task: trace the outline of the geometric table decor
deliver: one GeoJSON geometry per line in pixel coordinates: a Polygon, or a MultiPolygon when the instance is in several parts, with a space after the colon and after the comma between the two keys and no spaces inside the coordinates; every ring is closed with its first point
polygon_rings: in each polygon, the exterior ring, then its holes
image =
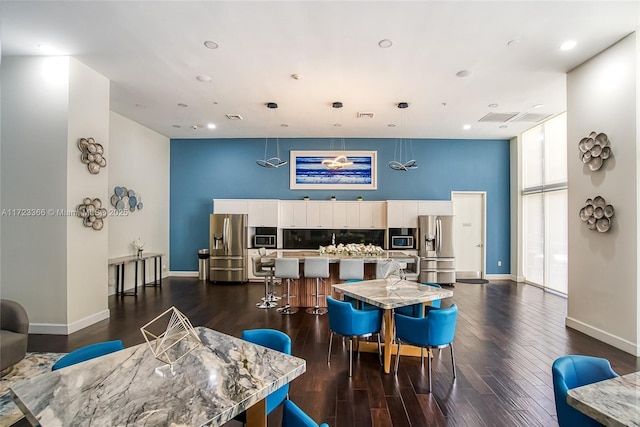
{"type": "Polygon", "coordinates": [[[201,344],[201,340],[187,317],[173,306],[140,328],[141,331],[155,358],[169,365],[173,372],[173,364],[189,353],[201,344]],[[172,348],[181,342],[194,344],[184,352],[170,351],[172,348]],[[165,331],[156,335],[152,330],[158,331],[164,321],[168,316],[169,318],[165,331]]]}
{"type": "Polygon", "coordinates": [[[392,290],[397,289],[398,283],[405,279],[405,274],[401,264],[397,260],[389,259],[378,263],[379,274],[388,282],[387,289],[392,290]]]}
{"type": "Polygon", "coordinates": [[[604,198],[600,196],[596,196],[594,199],[586,199],[585,206],[581,208],[579,215],[582,221],[587,223],[589,229],[598,231],[599,232],[606,232],[610,229],[612,218],[614,215],[614,209],[612,205],[607,204],[604,198]]]}

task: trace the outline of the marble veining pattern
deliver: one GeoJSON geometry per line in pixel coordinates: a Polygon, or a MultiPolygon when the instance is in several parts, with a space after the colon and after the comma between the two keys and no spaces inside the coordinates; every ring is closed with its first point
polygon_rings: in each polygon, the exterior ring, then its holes
{"type": "Polygon", "coordinates": [[[594,419],[607,426],[640,426],[640,371],[627,375],[595,383],[569,390],[567,400],[570,405],[594,419]]]}
{"type": "Polygon", "coordinates": [[[203,327],[197,327],[196,330],[204,345],[198,346],[192,341],[182,342],[173,348],[176,352],[184,350],[184,346],[197,346],[192,352],[174,364],[173,372],[153,355],[146,343],[34,378],[11,387],[18,405],[44,427],[64,425],[119,426],[125,425],[148,426],[168,425],[179,426],[220,426],[282,386],[305,372],[307,363],[302,359],[276,351],[203,327]]]}
{"type": "Polygon", "coordinates": [[[391,309],[404,306],[451,297],[453,296],[453,291],[420,284],[415,282],[407,281],[401,281],[392,289],[389,288],[390,282],[384,279],[377,279],[365,281],[345,284],[333,285],[333,288],[338,292],[384,309],[391,309]]]}

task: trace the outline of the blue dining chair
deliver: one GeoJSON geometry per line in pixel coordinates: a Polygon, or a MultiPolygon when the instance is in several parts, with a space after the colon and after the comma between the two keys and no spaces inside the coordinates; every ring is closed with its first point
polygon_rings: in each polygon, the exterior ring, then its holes
{"type": "Polygon", "coordinates": [[[381,364],[380,337],[380,333],[382,318],[382,312],[379,310],[357,310],[348,302],[336,300],[328,295],[327,302],[329,317],[330,337],[328,355],[328,364],[330,364],[331,351],[334,332],[335,333],[349,338],[349,376],[352,376],[353,351],[352,338],[356,338],[359,350],[359,338],[371,336],[373,334],[377,334],[378,350],[379,359],[381,364]]]}
{"type": "MultiPolygon", "coordinates": [[[[414,304],[409,306],[399,307],[393,310],[395,311],[393,312],[412,317],[424,317],[428,311],[433,309],[437,309],[441,307],[441,299],[431,301],[431,305],[426,305],[425,307],[422,303],[414,304]],[[424,312],[422,311],[424,306],[424,312]]],[[[423,282],[422,284],[442,289],[440,285],[436,283],[427,282],[423,282]]]]}
{"type": "Polygon", "coordinates": [[[596,357],[579,355],[566,355],[555,360],[552,366],[552,372],[555,402],[559,426],[564,427],[578,426],[583,427],[602,426],[602,424],[584,414],[570,406],[567,402],[567,394],[570,389],[612,378],[619,376],[612,368],[608,360],[596,357]]]}
{"type": "MultiPolygon", "coordinates": [[[[252,330],[243,330],[241,337],[243,340],[269,348],[287,354],[291,355],[291,338],[286,334],[278,330],[268,329],[254,329],[252,330]]],[[[268,415],[282,403],[287,397],[289,389],[288,383],[269,394],[266,398],[266,414],[268,415]]],[[[235,417],[236,420],[246,423],[246,412],[242,412],[235,417]]]]}
{"type": "MultiPolygon", "coordinates": [[[[404,343],[416,346],[421,347],[421,362],[424,366],[424,358],[423,349],[429,349],[450,347],[453,371],[453,378],[456,378],[455,358],[453,344],[458,312],[458,307],[454,304],[449,307],[429,311],[426,317],[418,318],[411,317],[396,313],[394,317],[396,330],[396,341],[398,345],[398,349],[395,364],[395,373],[397,376],[401,350],[401,345],[404,343]]],[[[432,369],[431,356],[428,354],[428,370],[429,392],[431,392],[432,376],[432,369]]]]}
{"type": "Polygon", "coordinates": [[[82,347],[71,352],[59,359],[52,367],[52,371],[60,369],[82,362],[125,349],[121,340],[115,340],[113,341],[100,342],[82,347]]]}
{"type": "Polygon", "coordinates": [[[285,400],[283,408],[283,414],[282,427],[329,427],[328,423],[323,423],[319,425],[301,409],[294,403],[290,400],[285,400]]]}

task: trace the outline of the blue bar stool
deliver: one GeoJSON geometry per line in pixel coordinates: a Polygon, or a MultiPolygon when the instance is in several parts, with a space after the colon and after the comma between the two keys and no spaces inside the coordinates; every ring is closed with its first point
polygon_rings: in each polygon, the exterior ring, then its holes
{"type": "Polygon", "coordinates": [[[319,282],[322,277],[324,279],[329,278],[329,259],[321,257],[304,258],[304,274],[306,278],[316,278],[315,295],[315,303],[314,307],[307,308],[305,311],[310,314],[319,315],[323,315],[327,313],[327,308],[319,306],[319,297],[324,295],[320,295],[319,290],[319,282]]]}
{"type": "Polygon", "coordinates": [[[275,258],[275,277],[287,280],[286,295],[286,302],[284,306],[276,310],[284,315],[294,314],[298,312],[298,308],[292,307],[290,305],[290,298],[295,298],[296,297],[291,295],[290,284],[290,279],[299,279],[299,258],[275,258]]]}

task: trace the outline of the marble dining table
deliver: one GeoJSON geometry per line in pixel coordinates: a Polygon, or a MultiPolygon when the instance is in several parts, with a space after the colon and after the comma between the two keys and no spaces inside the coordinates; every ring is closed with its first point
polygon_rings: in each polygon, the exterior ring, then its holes
{"type": "Polygon", "coordinates": [[[304,373],[306,369],[305,360],[203,327],[196,327],[195,330],[202,343],[192,340],[183,340],[170,349],[177,355],[191,349],[188,354],[170,366],[156,359],[146,343],[19,382],[10,389],[14,399],[32,425],[51,426],[179,426],[221,426],[243,411],[247,412],[247,427],[266,426],[266,396],[304,373]]]}
{"type": "Polygon", "coordinates": [[[567,403],[571,406],[606,426],[633,426],[640,427],[640,372],[635,372],[630,374],[609,379],[568,390],[567,403]]]}
{"type": "MultiPolygon", "coordinates": [[[[335,291],[342,294],[378,307],[384,310],[384,373],[390,373],[391,359],[392,353],[397,352],[397,346],[393,342],[393,309],[420,303],[424,303],[453,296],[452,290],[425,285],[411,281],[404,280],[376,279],[357,282],[333,285],[335,291]]],[[[420,355],[420,352],[414,354],[415,347],[403,345],[403,354],[420,355]]],[[[367,343],[361,343],[362,350],[368,350],[367,343]]]]}

